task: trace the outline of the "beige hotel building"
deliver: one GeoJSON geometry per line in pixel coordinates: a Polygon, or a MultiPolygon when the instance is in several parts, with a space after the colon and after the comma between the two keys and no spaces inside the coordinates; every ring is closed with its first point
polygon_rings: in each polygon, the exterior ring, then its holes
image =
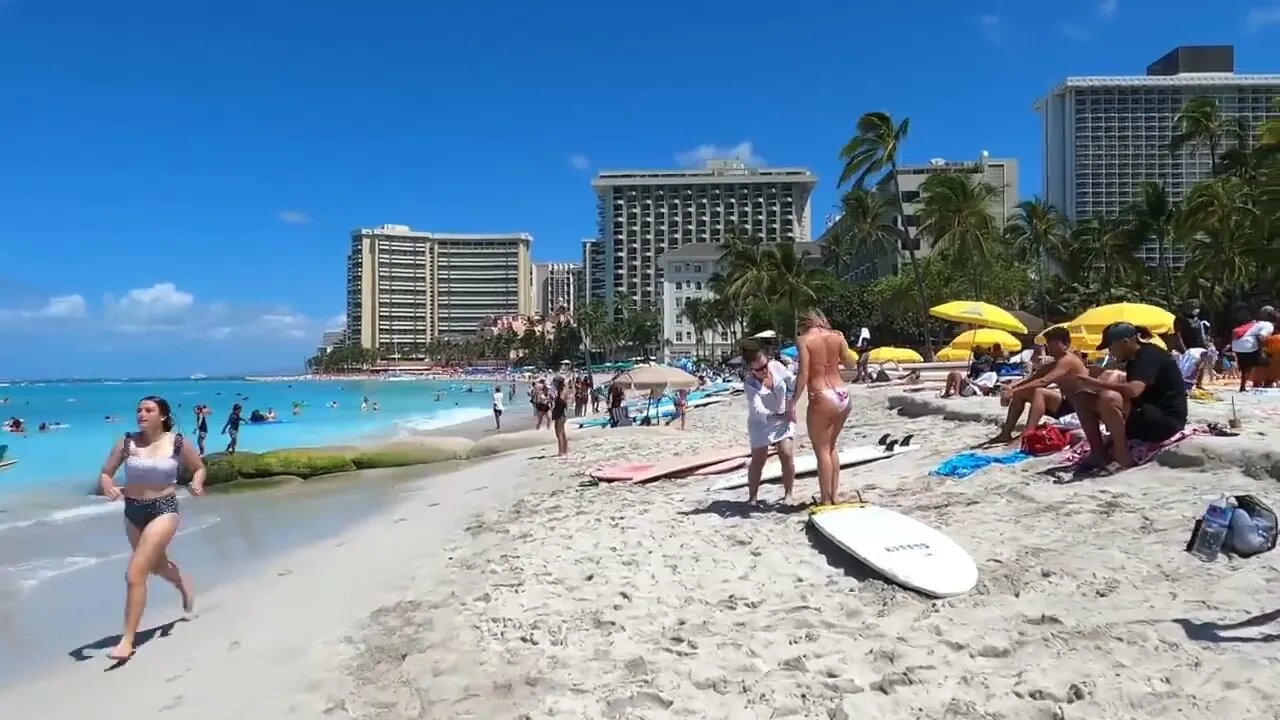
{"type": "Polygon", "coordinates": [[[529,315],[534,311],[531,254],[532,237],[528,233],[472,234],[420,232],[403,225],[383,225],[376,228],[352,230],[347,279],[347,330],[351,341],[399,358],[423,358],[427,344],[437,338],[472,336],[492,316],[529,315]]]}

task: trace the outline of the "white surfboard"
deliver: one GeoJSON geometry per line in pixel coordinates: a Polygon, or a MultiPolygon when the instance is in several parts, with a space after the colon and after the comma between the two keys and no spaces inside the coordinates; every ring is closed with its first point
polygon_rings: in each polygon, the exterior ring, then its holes
{"type": "MultiPolygon", "coordinates": [[[[844,468],[884,460],[911,450],[914,446],[899,447],[889,450],[879,445],[860,445],[839,450],[840,467],[844,468]]],[[[747,470],[742,470],[719,480],[709,488],[712,492],[747,487],[748,483],[747,470]]],[[[797,477],[815,474],[817,470],[817,458],[812,452],[795,456],[795,469],[797,477]]],[[[762,483],[780,482],[782,475],[781,464],[779,459],[775,457],[767,461],[762,470],[762,483]]]]}
{"type": "Polygon", "coordinates": [[[919,521],[884,507],[865,504],[849,504],[815,508],[810,520],[817,529],[839,547],[895,583],[934,597],[950,597],[967,593],[977,584],[978,572],[975,562],[963,548],[941,532],[919,521]]]}

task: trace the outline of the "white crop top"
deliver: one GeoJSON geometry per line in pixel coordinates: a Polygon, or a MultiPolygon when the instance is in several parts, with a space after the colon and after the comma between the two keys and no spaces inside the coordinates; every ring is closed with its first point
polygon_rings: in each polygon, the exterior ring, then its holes
{"type": "Polygon", "coordinates": [[[133,440],[131,434],[126,432],[123,449],[124,453],[125,485],[137,485],[159,487],[178,483],[179,459],[182,448],[183,439],[181,433],[174,436],[174,448],[172,456],[156,458],[140,456],[132,452],[133,440]]]}

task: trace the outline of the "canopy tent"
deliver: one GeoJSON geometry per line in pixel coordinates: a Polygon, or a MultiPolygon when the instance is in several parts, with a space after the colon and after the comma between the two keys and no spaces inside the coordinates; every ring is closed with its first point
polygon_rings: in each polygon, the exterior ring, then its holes
{"type": "Polygon", "coordinates": [[[635,368],[621,373],[611,382],[626,389],[665,391],[669,389],[676,390],[693,390],[700,386],[697,378],[681,369],[673,367],[660,365],[652,365],[635,368]]]}

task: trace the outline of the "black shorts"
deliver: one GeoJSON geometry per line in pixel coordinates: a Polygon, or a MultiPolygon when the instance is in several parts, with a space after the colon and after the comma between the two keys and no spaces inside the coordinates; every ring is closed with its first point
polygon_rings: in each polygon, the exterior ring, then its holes
{"type": "Polygon", "coordinates": [[[1158,443],[1169,439],[1185,428],[1185,419],[1179,420],[1167,414],[1155,406],[1140,404],[1132,407],[1126,421],[1126,433],[1129,439],[1152,443],[1158,443]]]}
{"type": "Polygon", "coordinates": [[[1074,408],[1068,396],[1064,393],[1061,401],[1056,411],[1045,413],[1050,417],[1054,419],[1059,419],[1075,412],[1074,408]]]}
{"type": "Polygon", "coordinates": [[[1261,350],[1257,350],[1250,352],[1237,352],[1236,354],[1238,363],[1242,371],[1248,371],[1261,365],[1261,350]]]}
{"type": "Polygon", "coordinates": [[[124,514],[127,521],[139,530],[143,530],[152,521],[163,515],[172,513],[176,515],[179,511],[176,495],[166,495],[156,498],[146,499],[124,498],[124,514]]]}
{"type": "Polygon", "coordinates": [[[565,403],[557,402],[551,407],[551,420],[561,420],[565,418],[567,407],[565,403]]]}

